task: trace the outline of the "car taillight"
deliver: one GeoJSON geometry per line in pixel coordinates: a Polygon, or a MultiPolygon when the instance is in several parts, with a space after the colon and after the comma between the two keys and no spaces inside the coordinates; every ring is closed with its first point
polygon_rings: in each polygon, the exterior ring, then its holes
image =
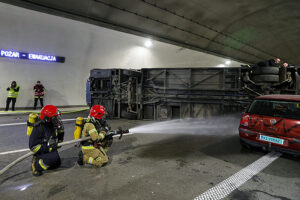
{"type": "Polygon", "coordinates": [[[244,126],[248,126],[249,125],[249,121],[250,117],[248,114],[244,113],[241,119],[240,124],[240,125],[244,126]]]}

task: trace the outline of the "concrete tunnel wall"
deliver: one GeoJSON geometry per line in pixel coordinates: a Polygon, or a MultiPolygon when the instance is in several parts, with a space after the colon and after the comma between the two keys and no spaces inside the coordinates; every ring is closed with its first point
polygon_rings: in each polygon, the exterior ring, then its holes
{"type": "MultiPolygon", "coordinates": [[[[38,12],[2,3],[0,3],[0,49],[20,51],[20,52],[37,53],[67,57],[65,63],[48,63],[36,61],[20,60],[0,57],[0,107],[4,108],[6,103],[7,93],[6,89],[14,79],[20,87],[20,93],[15,107],[33,107],[33,93],[32,89],[37,80],[40,80],[46,89],[45,104],[51,104],[59,106],[85,105],[85,83],[89,75],[90,69],[97,68],[132,68],[137,69],[151,67],[214,67],[224,63],[226,59],[156,41],[153,41],[153,45],[150,49],[144,47],[145,38],[112,30],[64,18],[38,12]]],[[[229,66],[240,66],[239,62],[232,62],[229,66]]]]}

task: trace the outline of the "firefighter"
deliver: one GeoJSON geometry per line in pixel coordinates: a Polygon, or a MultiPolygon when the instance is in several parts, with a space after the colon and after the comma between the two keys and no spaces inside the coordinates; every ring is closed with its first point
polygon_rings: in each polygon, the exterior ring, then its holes
{"type": "Polygon", "coordinates": [[[60,116],[61,114],[55,106],[51,105],[47,105],[42,108],[39,119],[35,124],[29,139],[29,147],[31,151],[35,153],[32,160],[32,172],[34,176],[38,176],[42,175],[42,172],[49,169],[53,169],[59,167],[61,163],[60,157],[57,151],[57,147],[58,143],[63,141],[64,135],[64,128],[60,116]]]}
{"type": "Polygon", "coordinates": [[[104,107],[100,105],[95,105],[90,109],[90,113],[83,127],[82,133],[82,137],[86,137],[90,136],[92,138],[89,140],[81,143],[81,150],[79,153],[78,164],[83,165],[84,163],[94,165],[100,167],[107,163],[109,159],[106,153],[109,147],[112,143],[112,138],[106,138],[106,133],[111,129],[107,123],[103,118],[107,113],[104,107]]]}
{"type": "Polygon", "coordinates": [[[6,103],[6,107],[5,111],[8,111],[11,100],[12,102],[12,111],[15,111],[15,106],[16,100],[18,96],[20,88],[17,84],[16,81],[12,81],[11,86],[7,88],[8,94],[7,100],[6,103]]]}
{"type": "Polygon", "coordinates": [[[36,109],[38,100],[40,101],[40,103],[41,107],[45,106],[43,104],[43,100],[45,88],[44,87],[41,83],[40,81],[37,81],[36,85],[33,87],[34,93],[34,110],[36,109]]]}

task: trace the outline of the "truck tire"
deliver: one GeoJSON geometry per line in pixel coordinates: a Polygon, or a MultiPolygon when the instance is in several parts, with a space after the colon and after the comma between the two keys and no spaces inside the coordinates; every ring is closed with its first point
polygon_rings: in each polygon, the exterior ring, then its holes
{"type": "Polygon", "coordinates": [[[277,67],[273,67],[267,66],[269,67],[257,67],[253,72],[254,75],[264,75],[271,74],[278,75],[279,73],[279,68],[277,67]]]}
{"type": "Polygon", "coordinates": [[[272,83],[279,82],[279,75],[257,75],[253,77],[253,81],[258,83],[267,82],[272,83]]]}

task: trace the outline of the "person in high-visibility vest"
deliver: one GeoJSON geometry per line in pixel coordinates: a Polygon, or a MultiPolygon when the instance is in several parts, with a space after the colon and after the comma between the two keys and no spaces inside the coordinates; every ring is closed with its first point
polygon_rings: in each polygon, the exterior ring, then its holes
{"type": "Polygon", "coordinates": [[[45,88],[44,87],[41,83],[40,81],[37,81],[36,85],[33,87],[34,93],[34,109],[36,109],[38,100],[40,100],[41,107],[44,107],[43,100],[45,88]]]}
{"type": "Polygon", "coordinates": [[[6,103],[6,107],[5,111],[8,111],[11,100],[12,102],[12,111],[16,110],[15,109],[15,106],[16,100],[18,96],[20,88],[17,84],[16,81],[12,81],[11,86],[7,88],[8,93],[8,97],[6,103]]]}

